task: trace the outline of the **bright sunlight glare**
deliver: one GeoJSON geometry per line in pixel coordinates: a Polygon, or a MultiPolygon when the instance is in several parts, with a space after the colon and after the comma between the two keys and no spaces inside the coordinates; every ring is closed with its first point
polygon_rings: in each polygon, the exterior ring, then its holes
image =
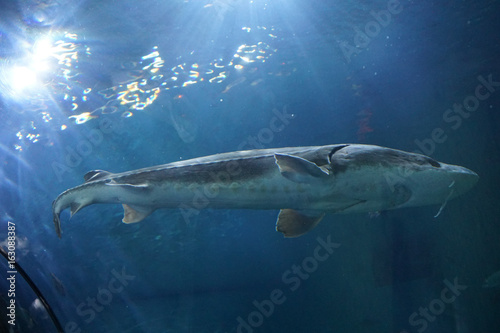
{"type": "Polygon", "coordinates": [[[48,61],[51,56],[53,52],[52,42],[48,39],[41,39],[35,43],[33,49],[32,58],[32,62],[33,68],[37,71],[45,71],[49,69],[48,61]]]}
{"type": "Polygon", "coordinates": [[[41,77],[43,77],[43,72],[48,72],[50,69],[51,58],[53,51],[52,41],[48,38],[44,38],[36,41],[32,46],[26,45],[25,55],[6,68],[4,68],[4,75],[13,97],[19,98],[30,89],[36,89],[37,85],[41,85],[42,83],[41,77]]]}
{"type": "Polygon", "coordinates": [[[33,87],[37,82],[37,76],[35,72],[31,69],[27,67],[23,66],[16,66],[10,69],[10,84],[14,92],[20,92],[26,88],[33,87]]]}

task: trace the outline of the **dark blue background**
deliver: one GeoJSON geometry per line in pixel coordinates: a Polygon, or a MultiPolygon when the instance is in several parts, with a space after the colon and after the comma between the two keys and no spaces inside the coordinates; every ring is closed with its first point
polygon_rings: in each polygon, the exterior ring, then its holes
{"type": "MultiPolygon", "coordinates": [[[[370,12],[387,9],[388,1],[252,1],[207,1],[60,1],[56,2],[2,2],[0,13],[1,98],[0,103],[1,211],[0,240],[5,240],[8,220],[16,223],[18,261],[42,290],[64,327],[71,321],[85,332],[237,332],[238,316],[246,319],[256,309],[252,302],[267,300],[274,289],[282,290],[286,298],[254,332],[417,332],[424,326],[411,324],[408,317],[440,296],[446,280],[468,286],[466,290],[426,327],[425,332],[497,332],[499,324],[499,289],[482,289],[484,279],[500,269],[498,213],[500,102],[500,87],[454,130],[443,118],[445,111],[474,93],[480,75],[500,82],[498,1],[401,1],[402,10],[363,47],[355,46],[356,31],[375,21],[370,12]],[[448,137],[427,153],[439,161],[465,166],[480,174],[480,182],[471,192],[449,203],[439,218],[432,218],[440,207],[424,207],[384,213],[377,217],[361,215],[329,215],[316,229],[299,239],[285,239],[273,229],[277,211],[202,211],[187,224],[178,210],[159,210],[138,225],[121,224],[122,209],[117,205],[97,205],[86,208],[71,219],[63,213],[63,239],[57,239],[52,222],[51,202],[61,191],[80,184],[87,170],[100,169],[117,172],[237,149],[250,136],[256,137],[280,110],[293,115],[286,126],[263,144],[266,148],[351,142],[375,144],[410,151],[420,149],[417,143],[430,138],[434,128],[442,128],[448,137]],[[162,91],[155,103],[125,119],[126,107],[113,114],[94,113],[98,117],[78,126],[67,117],[94,110],[107,102],[97,91],[114,86],[130,67],[144,65],[141,60],[155,45],[165,63],[162,74],[184,62],[210,69],[215,58],[227,64],[241,44],[253,45],[263,41],[270,47],[266,61],[252,63],[240,70],[226,67],[228,78],[220,83],[203,82],[162,91]],[[23,53],[22,42],[32,43],[46,33],[77,33],[80,50],[77,78],[66,79],[55,71],[46,78],[44,91],[52,96],[48,101],[42,92],[13,98],[5,72],[23,53]],[[311,255],[318,244],[317,237],[327,238],[342,245],[292,292],[281,275],[311,255]],[[134,277],[88,324],[76,308],[98,294],[121,268],[134,277]],[[68,151],[75,150],[104,118],[115,126],[77,165],[58,175],[53,162],[64,165],[68,151]],[[60,82],[68,84],[67,92],[81,99],[83,88],[92,87],[92,92],[75,112],[64,98],[60,82]],[[347,59],[340,45],[355,47],[357,54],[347,59]],[[183,138],[172,121],[172,116],[192,139],[183,138]],[[38,143],[25,138],[27,133],[39,133],[38,143]],[[41,119],[44,109],[53,117],[48,123],[41,119]],[[84,56],[83,47],[90,47],[91,54],[84,56]]],[[[33,316],[41,326],[44,320],[29,307],[35,296],[18,297],[25,309],[18,308],[18,318],[33,316]]]]}

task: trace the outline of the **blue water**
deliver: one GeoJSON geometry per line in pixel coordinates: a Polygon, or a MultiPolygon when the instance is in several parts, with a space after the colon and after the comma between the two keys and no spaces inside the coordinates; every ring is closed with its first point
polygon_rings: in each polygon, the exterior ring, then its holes
{"type": "MultiPolygon", "coordinates": [[[[0,244],[7,250],[9,225],[15,225],[16,261],[40,290],[65,332],[351,332],[498,332],[500,304],[500,244],[498,193],[500,158],[500,83],[498,1],[261,1],[226,0],[204,1],[1,1],[0,6],[0,244]],[[212,154],[247,149],[346,143],[374,144],[409,151],[419,151],[447,163],[465,166],[480,174],[480,182],[467,194],[449,202],[437,219],[438,205],[371,214],[328,215],[315,229],[300,238],[285,239],[275,229],[277,211],[203,210],[186,218],[180,210],[159,210],[139,224],[123,225],[121,205],[92,205],[69,219],[69,212],[62,213],[63,238],[57,238],[52,220],[52,201],[63,191],[82,183],[85,172],[97,169],[119,172],[212,154]],[[453,111],[455,103],[465,105],[461,113],[453,111]],[[313,256],[321,249],[324,261],[313,256]],[[336,247],[320,247],[327,241],[336,247]]],[[[3,258],[0,270],[1,332],[58,332],[54,323],[21,273],[16,274],[16,297],[9,297],[8,264],[3,258]],[[16,300],[16,326],[9,324],[6,307],[11,298],[16,300]]]]}

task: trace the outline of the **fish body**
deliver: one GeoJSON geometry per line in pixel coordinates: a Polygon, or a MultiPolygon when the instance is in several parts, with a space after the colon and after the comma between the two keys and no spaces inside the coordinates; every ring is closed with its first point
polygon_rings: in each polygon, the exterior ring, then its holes
{"type": "Polygon", "coordinates": [[[72,215],[88,205],[99,203],[121,203],[124,208],[124,223],[139,222],[159,208],[201,209],[206,208],[237,209],[280,209],[276,228],[287,237],[296,237],[312,229],[326,213],[348,213],[380,211],[415,206],[441,204],[469,190],[478,180],[477,174],[466,168],[438,162],[426,156],[378,146],[353,144],[338,144],[334,145],[248,150],[213,155],[120,173],[112,173],[98,170],[89,172],[84,176],[85,182],[60,194],[53,203],[53,214],[57,235],[61,236],[60,212],[69,207],[72,215]]]}

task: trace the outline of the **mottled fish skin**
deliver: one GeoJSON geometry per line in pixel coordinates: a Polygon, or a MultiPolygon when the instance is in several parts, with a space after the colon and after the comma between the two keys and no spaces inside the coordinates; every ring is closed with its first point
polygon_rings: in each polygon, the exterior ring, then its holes
{"type": "Polygon", "coordinates": [[[478,175],[466,168],[440,163],[426,156],[372,145],[336,144],[337,145],[250,150],[218,154],[115,174],[98,170],[87,173],[83,184],[67,190],[58,196],[53,203],[54,222],[57,234],[61,237],[60,212],[69,207],[72,215],[84,207],[96,203],[119,203],[124,205],[124,223],[139,222],[158,208],[196,207],[196,200],[203,200],[202,208],[242,209],[281,209],[277,227],[286,237],[296,237],[313,228],[321,219],[325,213],[343,213],[368,212],[431,204],[440,204],[468,190],[477,182],[478,175]],[[306,223],[306,227],[297,225],[306,223]]]}

